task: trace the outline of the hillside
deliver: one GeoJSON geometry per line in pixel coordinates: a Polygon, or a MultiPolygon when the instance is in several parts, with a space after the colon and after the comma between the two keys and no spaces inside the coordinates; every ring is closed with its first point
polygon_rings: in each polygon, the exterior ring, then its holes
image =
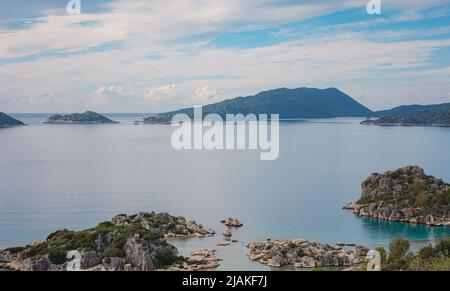
{"type": "Polygon", "coordinates": [[[387,110],[383,110],[374,112],[373,115],[375,117],[381,117],[385,116],[398,117],[407,115],[411,114],[415,112],[421,111],[436,112],[448,109],[450,109],[450,103],[445,103],[441,104],[421,105],[406,105],[400,106],[387,110]]]}
{"type": "Polygon", "coordinates": [[[415,111],[410,111],[404,108],[396,110],[391,111],[390,115],[383,116],[378,119],[374,120],[366,120],[360,123],[364,125],[401,126],[450,126],[450,107],[446,109],[441,109],[429,107],[431,109],[423,109],[415,111]]]}
{"type": "Polygon", "coordinates": [[[23,122],[13,118],[9,116],[4,113],[0,112],[0,128],[3,128],[17,126],[25,125],[23,122]]]}
{"type": "Polygon", "coordinates": [[[59,114],[49,117],[45,123],[48,124],[113,124],[118,123],[104,116],[91,111],[87,111],[81,114],[77,113],[66,115],[61,115],[59,114]]]}
{"type": "MultiPolygon", "coordinates": [[[[372,116],[372,111],[359,103],[346,94],[335,88],[322,89],[306,88],[290,89],[283,88],[279,89],[262,92],[253,96],[239,97],[204,106],[203,111],[204,115],[212,113],[218,114],[224,118],[226,114],[279,114],[281,119],[316,118],[355,117],[365,117],[372,116]]],[[[173,116],[179,113],[186,114],[192,118],[193,116],[193,108],[186,108],[176,111],[161,113],[144,119],[144,123],[170,123],[173,116]]]]}

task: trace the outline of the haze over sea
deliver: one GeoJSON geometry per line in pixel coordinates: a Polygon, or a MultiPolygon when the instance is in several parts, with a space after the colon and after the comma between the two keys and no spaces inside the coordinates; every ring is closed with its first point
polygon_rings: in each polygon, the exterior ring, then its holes
{"type": "Polygon", "coordinates": [[[362,180],[374,172],[382,172],[413,164],[422,166],[427,173],[450,181],[449,163],[450,128],[426,127],[383,127],[358,125],[361,119],[348,118],[322,119],[280,123],[280,155],[277,161],[261,161],[257,151],[176,151],[171,148],[170,139],[173,128],[166,125],[133,125],[133,121],[140,120],[149,114],[104,114],[112,119],[120,121],[120,125],[43,125],[42,122],[51,114],[11,114],[31,126],[0,129],[0,247],[21,245],[45,238],[47,234],[62,228],[77,230],[94,226],[120,213],[135,213],[141,211],[162,211],[196,220],[205,226],[216,229],[217,237],[173,242],[183,254],[202,247],[216,248],[219,257],[224,259],[220,268],[226,270],[258,270],[266,267],[249,261],[246,256],[245,242],[272,239],[302,238],[333,244],[338,241],[373,246],[386,245],[395,236],[402,235],[413,241],[416,246],[423,245],[437,236],[450,235],[450,228],[430,228],[418,225],[382,222],[359,218],[341,208],[346,202],[359,199],[362,180]],[[231,216],[239,218],[245,225],[232,236],[240,242],[227,247],[216,247],[223,230],[220,220],[231,216]]]}

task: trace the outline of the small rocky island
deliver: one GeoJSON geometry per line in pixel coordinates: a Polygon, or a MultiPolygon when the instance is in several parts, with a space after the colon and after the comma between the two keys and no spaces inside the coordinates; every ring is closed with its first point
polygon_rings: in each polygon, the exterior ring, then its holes
{"type": "Polygon", "coordinates": [[[247,244],[248,250],[248,257],[253,261],[257,261],[267,266],[277,268],[292,265],[297,268],[343,267],[361,267],[366,260],[366,256],[369,250],[368,248],[361,246],[355,246],[350,249],[346,249],[346,246],[338,245],[334,246],[301,239],[294,240],[268,240],[264,242],[254,243],[247,244]]]}
{"type": "Polygon", "coordinates": [[[23,122],[13,118],[2,112],[0,112],[0,128],[5,128],[17,126],[21,126],[25,125],[23,122]]]}
{"type": "Polygon", "coordinates": [[[383,174],[375,173],[362,182],[362,190],[361,197],[356,203],[350,202],[343,209],[350,209],[358,216],[375,218],[381,220],[397,222],[404,222],[418,224],[425,224],[431,226],[450,226],[450,184],[446,183],[442,180],[425,174],[423,169],[417,166],[409,166],[393,171],[389,171],[383,174]]]}
{"type": "Polygon", "coordinates": [[[371,119],[361,122],[362,125],[369,125],[392,126],[435,126],[450,127],[450,109],[445,109],[440,111],[426,110],[420,110],[392,116],[383,116],[378,119],[373,120],[371,119]]]}
{"type": "Polygon", "coordinates": [[[79,252],[80,256],[81,269],[91,271],[143,271],[166,270],[183,270],[187,271],[214,268],[218,266],[218,261],[213,250],[206,249],[193,253],[191,257],[183,257],[178,255],[178,250],[166,241],[166,237],[188,238],[193,237],[201,237],[214,235],[214,230],[207,229],[193,221],[188,221],[182,217],[175,217],[165,213],[158,213],[151,212],[132,215],[117,215],[110,221],[101,223],[96,227],[81,231],[70,231],[65,229],[57,231],[49,235],[44,241],[35,243],[22,247],[9,248],[0,251],[0,267],[22,271],[65,271],[71,259],[67,258],[67,253],[74,250],[79,252]]]}
{"type": "Polygon", "coordinates": [[[77,113],[66,115],[62,115],[58,114],[50,117],[43,123],[47,124],[117,124],[118,122],[112,120],[104,116],[91,111],[87,111],[83,113],[77,113]]]}

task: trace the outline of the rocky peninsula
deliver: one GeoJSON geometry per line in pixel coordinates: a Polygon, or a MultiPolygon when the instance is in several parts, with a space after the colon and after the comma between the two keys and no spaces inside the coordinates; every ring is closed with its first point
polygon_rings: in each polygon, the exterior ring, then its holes
{"type": "Polygon", "coordinates": [[[450,184],[446,183],[441,179],[432,176],[426,175],[423,169],[417,166],[409,166],[393,171],[389,171],[382,174],[375,173],[362,182],[362,190],[361,197],[356,203],[350,202],[343,209],[350,209],[358,216],[375,218],[380,220],[398,222],[403,222],[433,226],[450,226],[450,184]]]}
{"type": "Polygon", "coordinates": [[[15,119],[8,115],[2,112],[0,112],[0,128],[5,128],[17,126],[21,126],[25,125],[22,121],[15,119]]]}
{"type": "Polygon", "coordinates": [[[366,260],[365,258],[369,249],[362,246],[355,246],[349,249],[340,245],[332,246],[302,239],[297,239],[293,240],[268,240],[264,242],[254,243],[247,244],[248,250],[248,257],[253,261],[257,261],[270,267],[278,268],[284,266],[292,265],[297,268],[343,267],[360,267],[366,260]]]}
{"type": "Polygon", "coordinates": [[[445,109],[439,111],[425,110],[421,110],[410,112],[404,114],[389,116],[383,116],[378,119],[374,120],[371,119],[361,122],[362,125],[370,125],[393,126],[433,126],[450,127],[450,109],[445,109]]]}
{"type": "Polygon", "coordinates": [[[91,111],[87,111],[83,113],[77,113],[66,115],[62,115],[58,114],[50,117],[43,123],[47,124],[117,124],[118,122],[112,120],[104,116],[91,111]]]}
{"type": "Polygon", "coordinates": [[[183,217],[175,217],[165,213],[158,213],[151,212],[132,215],[119,215],[90,229],[79,231],[59,230],[49,235],[44,241],[38,242],[22,247],[9,248],[0,251],[0,267],[22,271],[65,271],[72,258],[68,258],[69,251],[77,251],[80,255],[81,269],[89,271],[144,271],[167,270],[198,270],[218,267],[218,259],[212,250],[205,249],[195,253],[190,257],[183,257],[178,255],[178,250],[166,241],[165,237],[178,237],[182,238],[210,236],[214,234],[214,230],[209,230],[193,221],[188,221],[183,217]]]}

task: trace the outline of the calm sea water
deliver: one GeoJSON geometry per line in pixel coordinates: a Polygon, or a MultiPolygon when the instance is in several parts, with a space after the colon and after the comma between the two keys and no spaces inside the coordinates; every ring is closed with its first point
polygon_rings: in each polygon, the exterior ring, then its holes
{"type": "Polygon", "coordinates": [[[275,161],[260,161],[258,151],[231,151],[193,152],[172,150],[170,143],[171,127],[164,125],[133,125],[133,121],[141,119],[143,115],[108,115],[123,123],[118,125],[77,125],[65,126],[40,124],[48,115],[43,114],[29,115],[15,114],[30,126],[0,130],[0,246],[14,246],[45,238],[48,233],[60,228],[79,229],[91,227],[120,213],[135,213],[141,211],[164,211],[196,220],[220,233],[224,230],[219,221],[230,216],[238,217],[245,225],[232,236],[240,242],[227,247],[215,247],[221,236],[173,242],[183,254],[204,247],[211,247],[218,250],[218,256],[223,259],[221,270],[258,270],[266,267],[249,261],[246,255],[246,242],[273,239],[304,238],[332,244],[338,241],[373,246],[386,245],[394,236],[403,235],[419,246],[437,236],[450,235],[450,228],[432,228],[406,224],[381,222],[355,217],[351,212],[340,209],[344,204],[359,197],[361,181],[371,174],[414,164],[424,167],[428,173],[450,181],[450,154],[450,128],[412,127],[375,127],[361,126],[358,119],[331,119],[284,123],[280,127],[280,158],[275,161]]]}

